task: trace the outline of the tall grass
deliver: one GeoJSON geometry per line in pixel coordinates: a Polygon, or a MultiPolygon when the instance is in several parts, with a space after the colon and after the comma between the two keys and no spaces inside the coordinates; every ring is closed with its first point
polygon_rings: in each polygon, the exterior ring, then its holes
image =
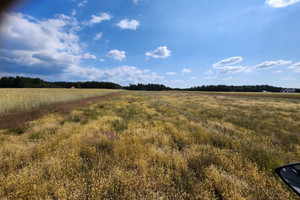
{"type": "Polygon", "coordinates": [[[0,199],[289,199],[297,198],[274,173],[274,167],[282,164],[299,161],[300,153],[300,118],[299,99],[231,96],[205,94],[194,92],[185,93],[179,92],[131,92],[108,101],[96,102],[85,107],[76,109],[66,114],[52,113],[29,123],[21,136],[7,130],[0,130],[0,199]]]}
{"type": "Polygon", "coordinates": [[[11,111],[18,111],[35,107],[47,104],[55,103],[60,102],[64,102],[81,99],[91,97],[103,95],[118,91],[117,90],[101,89],[25,89],[0,89],[0,95],[1,93],[0,102],[0,113],[5,113],[11,111]]]}

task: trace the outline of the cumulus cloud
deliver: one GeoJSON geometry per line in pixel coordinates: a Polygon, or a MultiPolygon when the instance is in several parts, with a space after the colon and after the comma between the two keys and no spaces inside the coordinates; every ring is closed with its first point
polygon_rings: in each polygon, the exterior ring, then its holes
{"type": "Polygon", "coordinates": [[[176,73],[174,72],[167,72],[166,75],[176,75],[176,73]]]}
{"type": "Polygon", "coordinates": [[[101,62],[105,62],[106,60],[102,58],[98,60],[101,62]]]}
{"type": "Polygon", "coordinates": [[[266,0],[265,3],[270,6],[276,8],[281,8],[292,5],[296,3],[300,2],[300,0],[266,0]]]}
{"type": "Polygon", "coordinates": [[[101,23],[103,21],[107,21],[111,20],[112,17],[113,16],[107,13],[103,13],[100,15],[92,15],[92,19],[91,20],[87,22],[83,22],[84,25],[88,25],[91,26],[95,24],[101,23]]]}
{"type": "Polygon", "coordinates": [[[69,72],[65,74],[68,76],[75,77],[79,75],[81,79],[90,80],[98,80],[115,82],[120,84],[137,83],[147,83],[159,80],[163,80],[165,78],[162,76],[160,76],[153,72],[154,73],[145,72],[137,68],[138,67],[124,65],[116,68],[108,69],[100,69],[92,67],[86,68],[81,67],[74,65],[72,66],[71,66],[65,71],[69,72]]]}
{"type": "Polygon", "coordinates": [[[96,56],[89,53],[85,53],[82,57],[84,59],[96,59],[96,56]]]}
{"type": "MultiPolygon", "coordinates": [[[[239,63],[244,59],[242,57],[238,56],[235,57],[231,57],[220,61],[212,65],[214,66],[211,66],[215,69],[218,69],[218,73],[226,74],[231,73],[235,73],[239,72],[247,70],[245,69],[247,68],[240,65],[236,66],[237,65],[233,65],[239,63]]],[[[214,73],[210,70],[204,73],[207,74],[211,74],[214,73]]]]}
{"type": "MultiPolygon", "coordinates": [[[[213,64],[213,66],[211,66],[215,69],[218,69],[218,73],[225,74],[233,73],[244,72],[250,72],[251,70],[250,68],[240,65],[234,65],[240,63],[243,59],[242,57],[238,56],[235,57],[233,57],[222,60],[217,63],[213,64]]],[[[213,71],[208,71],[208,73],[212,72],[213,71]]]]}
{"type": "Polygon", "coordinates": [[[103,34],[102,32],[98,33],[92,38],[95,40],[100,40],[102,38],[103,34]]]}
{"type": "Polygon", "coordinates": [[[255,66],[254,68],[257,69],[263,70],[267,69],[271,69],[277,67],[286,65],[292,63],[292,61],[289,61],[280,60],[276,61],[266,61],[260,64],[255,66]]]}
{"type": "Polygon", "coordinates": [[[288,68],[288,69],[292,69],[295,71],[293,72],[300,73],[300,62],[299,62],[297,63],[296,63],[292,65],[289,67],[288,68]]]}
{"type": "Polygon", "coordinates": [[[170,56],[171,55],[171,51],[169,50],[168,49],[166,46],[161,46],[159,47],[155,50],[154,51],[146,52],[145,56],[146,54],[146,56],[150,56],[154,58],[166,58],[170,56]]]}
{"type": "Polygon", "coordinates": [[[188,74],[192,72],[191,70],[187,68],[183,68],[181,72],[182,75],[188,74]]]}
{"type": "Polygon", "coordinates": [[[87,0],[85,0],[81,1],[78,5],[78,7],[82,7],[86,5],[88,2],[87,0]]]}
{"type": "MultiPolygon", "coordinates": [[[[79,40],[78,32],[81,28],[75,18],[63,15],[57,15],[52,19],[47,19],[39,20],[21,13],[10,13],[5,15],[6,22],[2,23],[0,29],[0,33],[4,42],[0,50],[0,55],[1,75],[19,75],[44,78],[48,80],[93,80],[110,81],[122,84],[137,83],[141,82],[146,83],[162,80],[165,78],[148,70],[144,71],[132,66],[123,66],[107,69],[101,69],[93,67],[88,67],[80,66],[83,59],[96,59],[96,56],[84,51],[79,40]]],[[[120,60],[125,58],[125,51],[112,50],[108,55],[120,60]]],[[[103,58],[99,61],[105,61],[103,58]]]]}
{"type": "Polygon", "coordinates": [[[219,69],[223,67],[224,66],[229,65],[233,65],[239,63],[243,60],[243,58],[239,56],[235,56],[237,57],[233,57],[222,60],[217,63],[213,64],[213,68],[219,69]]]}
{"type": "Polygon", "coordinates": [[[49,19],[39,20],[27,15],[20,13],[6,13],[5,16],[6,21],[1,25],[0,33],[4,42],[1,49],[1,56],[2,70],[15,71],[15,72],[40,73],[50,73],[54,74],[60,72],[64,69],[72,64],[78,64],[82,58],[88,54],[85,55],[82,48],[79,43],[79,39],[77,32],[81,29],[76,19],[65,15],[56,15],[55,18],[49,19]]]}
{"type": "Polygon", "coordinates": [[[204,77],[204,79],[216,79],[218,77],[216,76],[211,76],[207,77],[204,77]]]}
{"type": "Polygon", "coordinates": [[[140,25],[138,21],[137,20],[133,20],[129,21],[128,19],[123,19],[125,20],[122,20],[116,25],[122,29],[127,29],[136,30],[139,25],[140,25]]]}
{"type": "Polygon", "coordinates": [[[108,57],[113,58],[120,61],[124,60],[126,58],[126,54],[125,56],[126,52],[124,51],[120,51],[116,49],[114,50],[109,51],[106,55],[108,57]]]}
{"type": "MultiPolygon", "coordinates": [[[[233,57],[222,60],[212,65],[212,68],[217,69],[218,74],[230,74],[242,72],[245,73],[249,73],[254,71],[255,69],[258,70],[272,69],[273,68],[287,65],[292,63],[292,61],[279,60],[275,61],[265,61],[257,65],[253,66],[247,66],[239,65],[239,64],[243,59],[242,57],[238,56],[234,57],[233,57]]],[[[290,69],[294,69],[294,72],[300,72],[300,62],[288,67],[290,69]]],[[[206,74],[213,74],[212,70],[209,70],[204,73],[206,74]]],[[[274,72],[275,73],[281,73],[282,71],[283,70],[279,70],[274,72]]]]}
{"type": "Polygon", "coordinates": [[[239,63],[244,59],[242,57],[238,56],[237,57],[233,57],[222,60],[220,62],[213,64],[213,68],[218,70],[218,73],[225,74],[243,72],[248,73],[253,71],[255,69],[260,70],[271,69],[277,67],[286,65],[292,63],[292,61],[286,61],[282,60],[274,61],[265,61],[255,66],[249,67],[250,66],[235,65],[239,63]]]}
{"type": "Polygon", "coordinates": [[[240,72],[244,72],[248,69],[246,67],[239,65],[237,66],[224,66],[219,68],[219,73],[222,74],[236,73],[240,72]]]}

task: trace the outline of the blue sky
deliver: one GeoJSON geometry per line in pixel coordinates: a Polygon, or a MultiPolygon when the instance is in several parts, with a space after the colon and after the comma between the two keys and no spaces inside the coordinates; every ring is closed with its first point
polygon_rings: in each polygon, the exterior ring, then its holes
{"type": "Polygon", "coordinates": [[[46,0],[40,1],[32,0],[28,3],[20,5],[5,13],[5,20],[1,22],[0,37],[1,42],[0,51],[0,76],[23,76],[38,77],[51,81],[110,81],[125,85],[140,83],[158,83],[173,87],[179,87],[183,88],[201,85],[219,84],[234,85],[249,85],[266,84],[285,87],[300,87],[300,0],[184,0],[46,0]]]}

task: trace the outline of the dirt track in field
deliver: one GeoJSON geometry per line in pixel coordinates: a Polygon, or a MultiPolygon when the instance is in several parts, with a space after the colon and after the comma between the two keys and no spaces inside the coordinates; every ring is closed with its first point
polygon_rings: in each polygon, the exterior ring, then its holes
{"type": "Polygon", "coordinates": [[[41,106],[27,110],[21,111],[16,111],[5,114],[0,115],[0,129],[7,129],[16,128],[20,127],[24,125],[29,121],[36,119],[52,112],[65,113],[69,111],[74,108],[83,106],[89,103],[94,103],[92,102],[107,100],[116,97],[120,95],[125,92],[115,92],[117,93],[113,93],[102,96],[88,98],[74,101],[57,103],[41,106]]]}

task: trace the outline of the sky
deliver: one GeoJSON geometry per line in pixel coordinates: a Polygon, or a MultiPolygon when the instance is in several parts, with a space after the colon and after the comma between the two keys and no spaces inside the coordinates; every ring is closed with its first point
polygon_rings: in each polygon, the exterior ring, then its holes
{"type": "Polygon", "coordinates": [[[117,83],[123,86],[140,83],[157,83],[172,87],[184,88],[205,85],[260,85],[265,84],[276,86],[294,88],[300,88],[300,0],[149,0],[28,0],[27,2],[16,6],[5,13],[0,25],[0,76],[14,76],[37,77],[49,81],[108,81],[117,83]]]}

